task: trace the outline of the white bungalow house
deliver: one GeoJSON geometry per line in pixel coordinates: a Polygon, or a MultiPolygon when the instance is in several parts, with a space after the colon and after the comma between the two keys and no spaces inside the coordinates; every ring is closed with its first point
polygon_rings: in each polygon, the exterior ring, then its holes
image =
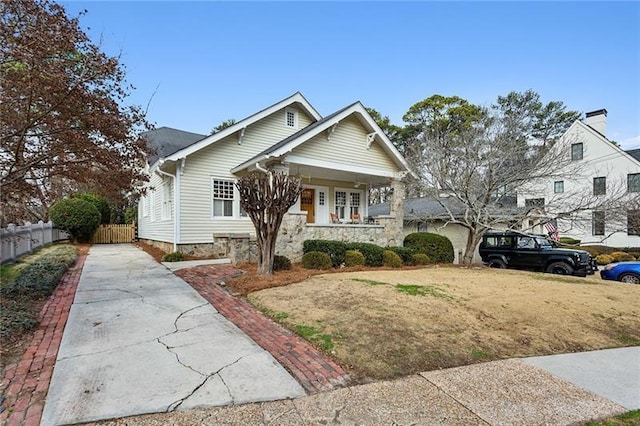
{"type": "Polygon", "coordinates": [[[518,206],[534,205],[543,206],[549,218],[557,218],[558,234],[580,240],[584,244],[597,244],[615,247],[640,247],[640,150],[624,151],[606,137],[607,119],[607,111],[602,109],[587,113],[584,121],[576,120],[563,135],[554,147],[565,156],[566,162],[563,167],[572,170],[564,176],[544,179],[530,184],[526,190],[518,192],[518,206]]]}
{"type": "Polygon", "coordinates": [[[139,204],[138,219],[138,238],[171,251],[228,257],[235,261],[252,260],[255,234],[253,225],[241,209],[235,182],[243,174],[267,169],[289,173],[302,179],[304,190],[296,205],[292,207],[282,223],[276,252],[294,259],[300,258],[304,239],[332,239],[375,243],[383,246],[402,244],[402,229],[402,208],[404,189],[401,179],[409,172],[407,163],[359,101],[323,118],[299,92],[291,96],[264,109],[214,134],[207,136],[162,127],[145,135],[155,154],[149,157],[148,172],[150,180],[139,204]],[[395,189],[391,213],[368,222],[368,187],[389,184],[395,189]]]}

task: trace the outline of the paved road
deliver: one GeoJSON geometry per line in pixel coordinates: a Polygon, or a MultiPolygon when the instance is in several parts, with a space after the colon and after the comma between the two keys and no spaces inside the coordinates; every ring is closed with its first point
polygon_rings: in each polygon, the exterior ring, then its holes
{"type": "Polygon", "coordinates": [[[142,251],[131,245],[94,245],[85,263],[58,355],[42,418],[41,425],[69,424],[144,413],[163,412],[199,407],[216,406],[299,397],[305,394],[303,389],[273,358],[223,317],[192,288],[142,251]]]}

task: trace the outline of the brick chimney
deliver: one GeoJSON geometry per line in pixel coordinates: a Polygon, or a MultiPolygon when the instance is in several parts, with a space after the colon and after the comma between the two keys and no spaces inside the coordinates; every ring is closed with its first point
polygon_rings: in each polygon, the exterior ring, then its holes
{"type": "Polygon", "coordinates": [[[607,119],[607,109],[601,109],[596,111],[588,112],[586,114],[585,124],[591,127],[606,137],[607,119]]]}

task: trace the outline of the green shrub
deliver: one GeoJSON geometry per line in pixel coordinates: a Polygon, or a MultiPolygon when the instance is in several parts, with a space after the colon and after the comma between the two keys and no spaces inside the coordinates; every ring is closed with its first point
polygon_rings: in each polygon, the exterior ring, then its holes
{"type": "Polygon", "coordinates": [[[617,251],[610,254],[610,255],[613,259],[614,262],[632,261],[636,259],[633,256],[629,254],[624,252],[617,251]]]}
{"type": "Polygon", "coordinates": [[[302,258],[302,265],[307,269],[322,269],[320,270],[328,269],[332,267],[332,263],[331,259],[328,254],[318,251],[311,251],[304,254],[302,258]]]}
{"type": "Polygon", "coordinates": [[[415,253],[420,253],[428,255],[433,262],[438,263],[451,263],[454,259],[454,252],[452,243],[448,238],[437,234],[421,232],[418,232],[407,235],[404,240],[404,247],[414,250],[415,253]]]}
{"type": "Polygon", "coordinates": [[[360,252],[356,250],[346,250],[345,255],[344,266],[365,266],[365,259],[364,255],[360,252]]]}
{"type": "Polygon", "coordinates": [[[405,247],[396,246],[387,247],[387,250],[390,250],[397,254],[402,260],[405,265],[414,265],[413,256],[416,253],[412,249],[405,247]]]}
{"type": "Polygon", "coordinates": [[[412,260],[414,265],[426,265],[432,262],[428,255],[421,253],[417,253],[412,256],[412,260]]]}
{"type": "Polygon", "coordinates": [[[343,264],[345,259],[344,259],[347,248],[345,243],[341,241],[327,240],[305,240],[303,243],[303,253],[315,251],[323,252],[329,256],[332,262],[333,267],[337,267],[343,264]]]}
{"type": "Polygon", "coordinates": [[[290,259],[285,256],[279,255],[275,255],[274,258],[273,267],[273,271],[288,270],[292,269],[291,268],[291,263],[290,259]]]}
{"type": "Polygon", "coordinates": [[[0,339],[6,341],[11,335],[33,330],[39,323],[36,312],[32,311],[27,303],[23,301],[9,300],[3,300],[0,312],[0,339]]]}
{"type": "Polygon", "coordinates": [[[559,241],[559,243],[567,245],[579,245],[581,242],[581,240],[579,240],[569,237],[560,237],[558,241],[559,241]]]}
{"type": "Polygon", "coordinates": [[[85,192],[83,193],[75,194],[72,198],[78,199],[82,199],[89,202],[95,206],[101,216],[100,224],[109,224],[111,221],[111,208],[105,198],[99,195],[91,193],[85,192]]]}
{"type": "Polygon", "coordinates": [[[33,262],[25,266],[14,280],[1,288],[1,293],[3,298],[17,299],[23,295],[32,299],[39,299],[47,297],[52,294],[60,279],[71,265],[73,264],[77,256],[76,249],[72,246],[66,245],[62,245],[43,255],[33,262]]]}
{"type": "Polygon", "coordinates": [[[348,250],[356,250],[362,253],[365,258],[365,266],[375,267],[383,265],[383,255],[384,249],[374,244],[368,243],[348,243],[346,246],[348,250]]]}
{"type": "Polygon", "coordinates": [[[51,219],[57,227],[69,233],[72,238],[81,242],[88,242],[91,238],[100,224],[101,216],[99,211],[91,202],[78,198],[72,198],[70,199],[64,199],[57,202],[50,208],[49,213],[51,219]]]}
{"type": "Polygon", "coordinates": [[[613,262],[614,260],[612,256],[605,254],[600,254],[595,257],[596,261],[598,265],[606,265],[613,262]]]}
{"type": "Polygon", "coordinates": [[[137,207],[128,207],[125,209],[124,218],[124,223],[126,224],[130,224],[137,223],[137,219],[138,209],[137,207]]]}
{"type": "MultiPolygon", "coordinates": [[[[616,251],[620,251],[618,249],[611,247],[599,245],[591,245],[587,246],[582,246],[578,247],[578,249],[587,251],[588,252],[594,257],[600,254],[610,254],[616,251]]],[[[576,249],[576,247],[572,247],[570,248],[576,249]]]]}
{"type": "Polygon", "coordinates": [[[184,259],[184,254],[181,252],[176,252],[178,251],[174,252],[171,252],[164,255],[161,260],[163,262],[174,262],[183,261],[184,259]]]}
{"type": "Polygon", "coordinates": [[[403,263],[401,257],[393,251],[391,250],[384,250],[383,253],[383,265],[387,267],[398,268],[402,267],[403,263]]]}

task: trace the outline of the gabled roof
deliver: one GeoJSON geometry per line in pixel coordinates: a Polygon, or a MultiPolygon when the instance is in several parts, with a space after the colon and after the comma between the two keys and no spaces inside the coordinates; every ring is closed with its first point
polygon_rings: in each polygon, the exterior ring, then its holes
{"type": "Polygon", "coordinates": [[[156,129],[142,133],[149,146],[153,152],[148,157],[148,163],[153,164],[160,158],[166,157],[206,137],[206,135],[199,134],[166,127],[161,127],[156,129]]]}
{"type": "Polygon", "coordinates": [[[606,143],[615,150],[622,156],[626,156],[632,161],[640,165],[640,153],[636,152],[640,150],[636,150],[626,151],[621,148],[617,145],[611,141],[604,135],[582,121],[578,119],[566,130],[562,137],[570,133],[571,129],[575,126],[582,126],[586,130],[591,132],[595,136],[603,142],[606,143]]]}
{"type": "Polygon", "coordinates": [[[408,164],[389,139],[366,110],[364,106],[358,101],[318,121],[295,133],[289,137],[277,143],[255,156],[232,169],[231,172],[235,173],[259,162],[284,155],[300,145],[351,115],[358,114],[376,134],[375,137],[380,143],[382,147],[398,166],[405,170],[410,170],[408,164]]]}
{"type": "Polygon", "coordinates": [[[313,119],[320,120],[321,116],[304,97],[300,92],[296,93],[248,117],[241,120],[233,125],[200,140],[171,154],[165,158],[168,161],[174,161],[183,158],[243,129],[272,114],[283,108],[295,103],[299,104],[313,119]]]}
{"type": "Polygon", "coordinates": [[[627,154],[639,161],[640,161],[640,149],[632,149],[634,150],[629,150],[625,151],[627,154]]]}
{"type": "MultiPolygon", "coordinates": [[[[449,218],[449,211],[456,217],[460,217],[464,215],[466,208],[462,202],[453,197],[443,197],[439,199],[427,196],[427,197],[408,198],[404,200],[404,211],[403,220],[409,221],[444,218],[449,218]]],[[[502,197],[500,204],[491,207],[491,210],[495,210],[495,216],[498,217],[502,214],[520,214],[525,213],[531,209],[517,207],[515,197],[502,197]]],[[[372,205],[368,207],[368,212],[369,216],[390,215],[390,207],[388,202],[378,204],[372,205]]]]}

